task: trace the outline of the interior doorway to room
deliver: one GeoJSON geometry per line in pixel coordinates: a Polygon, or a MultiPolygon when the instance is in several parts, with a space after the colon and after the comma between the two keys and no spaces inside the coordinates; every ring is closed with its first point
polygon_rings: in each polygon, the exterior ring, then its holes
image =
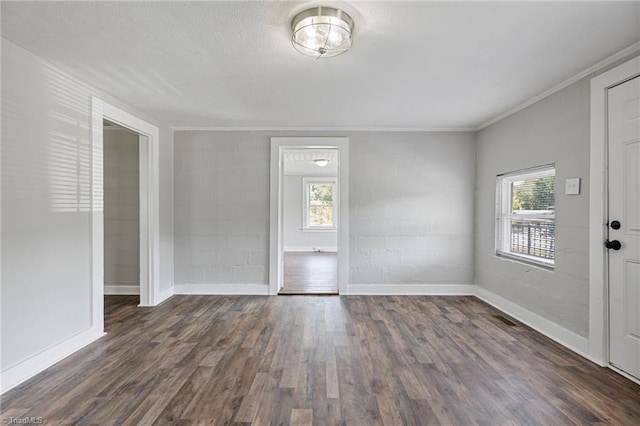
{"type": "MultiPolygon", "coordinates": [[[[103,215],[104,275],[104,293],[105,297],[128,296],[119,300],[137,306],[140,302],[141,285],[140,244],[140,140],[143,136],[131,130],[108,121],[103,120],[103,189],[104,211],[103,215]]],[[[110,315],[109,307],[114,303],[106,303],[105,308],[105,316],[110,315]]]]}
{"type": "Polygon", "coordinates": [[[338,153],[337,149],[301,148],[282,150],[282,173],[281,181],[282,207],[282,245],[283,279],[279,294],[338,294],[338,242],[339,210],[338,153]]]}
{"type": "MultiPolygon", "coordinates": [[[[285,154],[292,151],[301,150],[335,151],[337,172],[335,183],[335,193],[332,193],[332,199],[336,232],[336,257],[337,281],[336,292],[343,294],[348,292],[347,284],[348,280],[349,226],[348,195],[349,169],[348,149],[349,141],[348,137],[271,137],[270,142],[270,221],[269,244],[269,294],[273,295],[280,294],[284,283],[284,256],[285,252],[284,223],[284,172],[285,154]]],[[[327,205],[315,201],[311,204],[322,207],[327,205]]],[[[318,248],[323,246],[311,244],[305,247],[318,248]]],[[[322,168],[317,163],[310,159],[316,168],[322,168]]],[[[328,160],[326,168],[332,162],[328,160]]],[[[303,210],[300,203],[298,210],[303,210]]],[[[298,193],[302,194],[302,187],[298,193]]],[[[298,226],[302,229],[302,222],[298,226]]]]}
{"type": "Polygon", "coordinates": [[[139,306],[155,306],[170,296],[170,291],[160,292],[160,265],[159,261],[160,245],[159,182],[159,128],[97,97],[91,97],[91,211],[90,218],[91,246],[91,284],[92,324],[95,329],[103,332],[105,315],[104,294],[105,287],[104,272],[104,149],[104,120],[130,130],[138,135],[139,157],[139,294],[132,297],[139,299],[139,306]]]}
{"type": "Polygon", "coordinates": [[[609,361],[612,366],[640,380],[640,184],[640,82],[640,75],[629,80],[608,89],[607,97],[608,113],[607,119],[608,125],[608,225],[606,246],[608,250],[609,305],[609,361]]]}

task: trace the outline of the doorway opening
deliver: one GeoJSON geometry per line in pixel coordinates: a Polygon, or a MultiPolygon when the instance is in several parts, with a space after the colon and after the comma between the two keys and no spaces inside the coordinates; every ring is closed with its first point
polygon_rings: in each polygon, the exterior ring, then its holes
{"type": "Polygon", "coordinates": [[[609,311],[609,361],[612,366],[640,380],[640,288],[640,172],[640,127],[638,123],[640,116],[640,75],[630,80],[610,88],[607,93],[608,114],[607,118],[608,196],[608,221],[607,238],[605,244],[607,251],[609,311]]]}
{"type": "Polygon", "coordinates": [[[270,294],[337,294],[346,292],[348,243],[347,190],[348,175],[347,138],[333,137],[289,138],[271,138],[271,221],[270,244],[270,294]]]}
{"type": "Polygon", "coordinates": [[[637,189],[640,184],[640,177],[637,173],[640,162],[640,131],[638,127],[640,96],[640,58],[636,57],[596,77],[591,80],[591,134],[590,167],[589,318],[589,351],[591,358],[640,384],[640,325],[638,317],[640,270],[640,201],[637,189]]]}
{"type": "Polygon", "coordinates": [[[339,210],[338,151],[332,148],[322,149],[302,148],[298,149],[285,149],[281,152],[283,165],[282,176],[283,242],[283,282],[278,294],[338,294],[337,271],[337,238],[339,219],[339,210]]]}
{"type": "Polygon", "coordinates": [[[169,290],[161,293],[159,283],[159,252],[160,248],[159,209],[159,128],[127,112],[96,97],[91,97],[91,213],[90,217],[91,241],[91,258],[92,320],[93,328],[104,331],[104,284],[104,191],[104,121],[117,125],[135,133],[140,136],[138,140],[139,198],[139,306],[155,306],[171,295],[169,290]]]}
{"type": "MultiPolygon", "coordinates": [[[[140,285],[140,199],[139,151],[146,141],[147,137],[104,119],[103,124],[103,186],[104,208],[103,221],[104,243],[104,297],[131,296],[126,298],[129,304],[139,305],[140,285]]],[[[105,305],[105,316],[109,314],[105,305]]]]}

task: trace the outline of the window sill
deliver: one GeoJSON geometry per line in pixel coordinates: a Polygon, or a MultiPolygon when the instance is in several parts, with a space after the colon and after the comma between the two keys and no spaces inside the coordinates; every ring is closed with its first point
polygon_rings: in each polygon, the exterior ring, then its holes
{"type": "Polygon", "coordinates": [[[316,228],[301,228],[301,231],[304,232],[333,232],[333,233],[337,232],[337,228],[326,228],[318,227],[316,228]]]}
{"type": "Polygon", "coordinates": [[[495,252],[496,257],[524,264],[529,266],[533,266],[547,271],[554,271],[555,267],[554,263],[550,263],[541,261],[534,257],[523,255],[518,255],[500,252],[495,252]]]}

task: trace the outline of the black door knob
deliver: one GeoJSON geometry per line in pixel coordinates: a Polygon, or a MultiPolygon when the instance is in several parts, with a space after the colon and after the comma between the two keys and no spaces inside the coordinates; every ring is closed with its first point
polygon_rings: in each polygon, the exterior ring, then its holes
{"type": "Polygon", "coordinates": [[[620,229],[621,225],[621,223],[619,221],[615,220],[610,223],[610,227],[615,230],[616,230],[620,229]]]}
{"type": "Polygon", "coordinates": [[[612,241],[607,240],[605,241],[605,245],[607,249],[620,250],[621,248],[621,244],[618,240],[614,240],[612,241]]]}

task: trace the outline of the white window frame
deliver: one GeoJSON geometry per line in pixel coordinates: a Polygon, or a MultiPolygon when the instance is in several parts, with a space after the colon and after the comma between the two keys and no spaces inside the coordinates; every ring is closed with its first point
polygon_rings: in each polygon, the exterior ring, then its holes
{"type": "MultiPolygon", "coordinates": [[[[512,185],[514,182],[552,176],[556,177],[556,172],[555,163],[534,168],[498,175],[496,179],[495,249],[496,256],[505,257],[515,260],[548,268],[553,269],[555,264],[555,253],[553,259],[519,253],[511,251],[512,228],[511,219],[552,219],[555,227],[555,209],[553,213],[541,212],[513,212],[512,207],[512,185]]],[[[554,246],[556,235],[555,230],[554,233],[554,246]]]]}
{"type": "Polygon", "coordinates": [[[302,232],[336,232],[337,228],[337,219],[336,215],[338,211],[338,203],[339,197],[337,192],[338,190],[337,179],[334,177],[303,177],[302,180],[303,201],[302,206],[302,232]],[[310,190],[309,192],[310,185],[321,184],[324,185],[331,184],[332,188],[332,195],[333,223],[331,226],[321,225],[310,225],[310,204],[309,200],[310,190]]]}

